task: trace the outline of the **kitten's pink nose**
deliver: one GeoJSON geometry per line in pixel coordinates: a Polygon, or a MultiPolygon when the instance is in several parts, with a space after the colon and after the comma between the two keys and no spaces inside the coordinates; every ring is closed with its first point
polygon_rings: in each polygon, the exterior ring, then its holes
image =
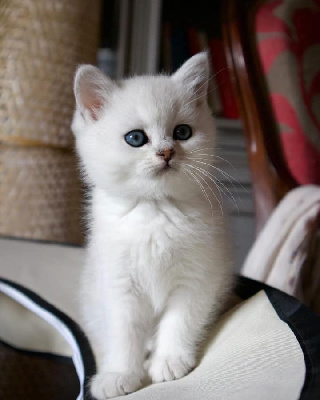
{"type": "Polygon", "coordinates": [[[170,161],[174,154],[174,150],[170,148],[169,149],[165,149],[160,151],[156,153],[159,157],[163,157],[164,160],[168,163],[170,161]]]}

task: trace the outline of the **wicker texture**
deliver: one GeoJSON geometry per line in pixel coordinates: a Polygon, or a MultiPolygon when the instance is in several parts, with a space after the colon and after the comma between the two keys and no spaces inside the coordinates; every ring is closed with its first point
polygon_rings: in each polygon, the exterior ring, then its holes
{"type": "Polygon", "coordinates": [[[29,143],[34,144],[43,143],[55,146],[64,147],[72,145],[72,136],[70,128],[70,122],[74,106],[72,83],[75,67],[80,63],[95,63],[97,49],[100,12],[100,0],[0,0],[0,140],[13,143],[29,143]]]}
{"type": "Polygon", "coordinates": [[[81,230],[81,189],[76,168],[75,155],[70,151],[46,148],[26,148],[9,145],[0,145],[0,231],[2,235],[72,243],[81,243],[82,239],[81,230]]]}
{"type": "Polygon", "coordinates": [[[95,63],[97,53],[100,19],[100,0],[0,0],[0,235],[21,237],[61,242],[78,243],[82,242],[81,227],[81,191],[76,166],[76,160],[72,150],[73,136],[70,127],[74,105],[72,83],[76,66],[81,63],[95,63]]]}

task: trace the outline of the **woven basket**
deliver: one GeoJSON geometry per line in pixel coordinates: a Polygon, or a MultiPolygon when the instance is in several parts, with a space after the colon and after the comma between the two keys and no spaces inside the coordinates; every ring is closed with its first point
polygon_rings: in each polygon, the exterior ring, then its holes
{"type": "Polygon", "coordinates": [[[72,136],[70,129],[70,122],[74,107],[74,102],[72,90],[72,83],[76,65],[80,63],[95,63],[97,51],[100,13],[100,0],[0,0],[0,139],[5,142],[34,144],[43,143],[61,147],[71,146],[72,136]]]}
{"type": "Polygon", "coordinates": [[[1,145],[0,150],[0,231],[2,235],[72,243],[82,243],[81,224],[81,190],[76,167],[75,157],[73,153],[65,150],[44,148],[25,148],[9,145],[1,145]]]}

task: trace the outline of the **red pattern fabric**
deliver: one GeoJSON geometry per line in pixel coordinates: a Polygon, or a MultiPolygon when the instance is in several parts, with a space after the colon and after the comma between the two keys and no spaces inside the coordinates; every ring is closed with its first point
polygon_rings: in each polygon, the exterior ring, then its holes
{"type": "Polygon", "coordinates": [[[278,123],[285,155],[290,169],[293,175],[300,184],[315,183],[320,184],[320,28],[320,0],[269,0],[260,7],[256,16],[256,27],[258,47],[262,65],[270,91],[271,100],[276,119],[278,123]]]}

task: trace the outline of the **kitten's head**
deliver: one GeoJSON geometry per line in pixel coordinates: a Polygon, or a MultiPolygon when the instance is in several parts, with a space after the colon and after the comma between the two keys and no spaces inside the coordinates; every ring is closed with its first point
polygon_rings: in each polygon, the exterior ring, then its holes
{"type": "Polygon", "coordinates": [[[208,53],[203,52],[192,57],[176,72],[171,77],[166,75],[135,77],[118,82],[113,81],[101,73],[97,68],[87,65],[80,66],[76,72],[74,88],[77,105],[72,127],[76,137],[77,148],[87,180],[94,186],[118,195],[157,198],[165,196],[187,196],[194,188],[193,175],[199,175],[197,168],[205,167],[192,160],[199,150],[213,148],[215,132],[214,123],[207,102],[207,96],[209,73],[208,53]]]}

